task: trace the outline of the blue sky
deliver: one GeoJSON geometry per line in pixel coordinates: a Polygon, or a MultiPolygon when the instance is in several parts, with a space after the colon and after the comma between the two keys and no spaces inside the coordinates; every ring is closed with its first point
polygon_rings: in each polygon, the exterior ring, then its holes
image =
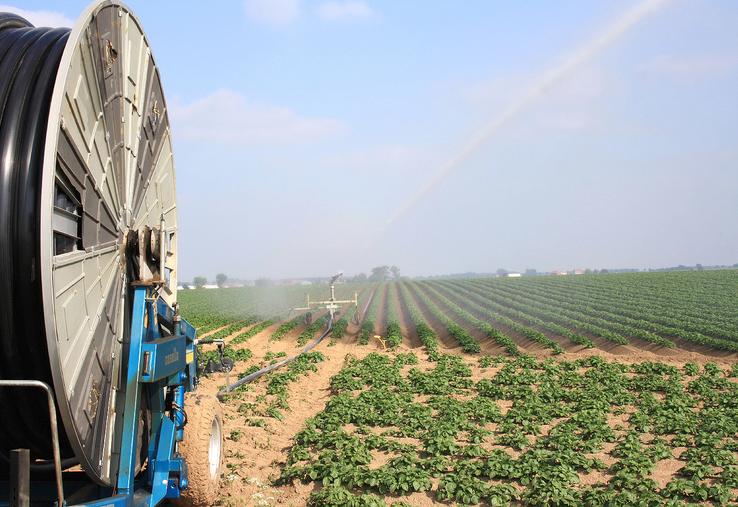
{"type": "MultiPolygon", "coordinates": [[[[150,39],[162,75],[175,140],[180,228],[180,278],[224,272],[242,278],[300,276],[365,271],[376,264],[397,264],[408,275],[532,268],[543,270],[583,267],[655,267],[682,264],[738,263],[738,145],[738,3],[730,1],[672,0],[632,1],[505,2],[481,1],[453,2],[342,0],[259,0],[201,3],[130,0],[150,39]],[[412,197],[441,171],[442,176],[419,200],[412,197]]],[[[35,1],[14,4],[51,23],[76,18],[87,3],[35,1]]]]}

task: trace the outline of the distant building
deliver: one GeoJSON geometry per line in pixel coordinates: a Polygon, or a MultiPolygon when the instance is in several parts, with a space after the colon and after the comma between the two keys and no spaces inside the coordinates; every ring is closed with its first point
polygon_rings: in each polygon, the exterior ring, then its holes
{"type": "Polygon", "coordinates": [[[581,275],[585,274],[585,269],[574,269],[573,274],[576,275],[581,275]]]}
{"type": "Polygon", "coordinates": [[[514,278],[521,277],[521,273],[507,273],[506,277],[514,278]]]}
{"type": "Polygon", "coordinates": [[[205,284],[207,285],[203,285],[202,288],[207,289],[217,289],[220,287],[216,284],[205,284]]]}

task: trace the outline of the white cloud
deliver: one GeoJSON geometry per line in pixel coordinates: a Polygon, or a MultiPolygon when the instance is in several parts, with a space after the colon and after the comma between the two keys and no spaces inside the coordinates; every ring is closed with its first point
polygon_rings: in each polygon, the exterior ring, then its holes
{"type": "Polygon", "coordinates": [[[345,129],[341,121],[331,118],[302,116],[290,108],[249,102],[242,95],[230,90],[218,90],[211,94],[187,104],[180,104],[176,99],[170,108],[176,138],[198,141],[213,141],[227,143],[254,144],[264,143],[285,144],[293,144],[314,141],[341,133],[345,129]]]}
{"type": "Polygon", "coordinates": [[[247,17],[252,21],[269,25],[286,25],[296,20],[299,16],[301,8],[301,0],[246,0],[244,4],[247,17]]]}
{"type": "Polygon", "coordinates": [[[62,12],[43,10],[29,10],[9,5],[0,5],[0,12],[10,12],[21,16],[31,22],[34,26],[41,27],[72,27],[75,21],[65,16],[62,12]]]}
{"type": "Polygon", "coordinates": [[[647,73],[651,73],[663,75],[665,74],[679,77],[698,77],[713,76],[729,72],[738,66],[738,54],[703,54],[701,55],[682,55],[678,56],[670,55],[664,55],[642,66],[641,70],[647,73]]]}
{"type": "Polygon", "coordinates": [[[365,18],[373,15],[373,11],[368,4],[361,0],[330,0],[320,4],[317,8],[317,13],[320,18],[328,20],[338,20],[352,18],[365,18]]]}

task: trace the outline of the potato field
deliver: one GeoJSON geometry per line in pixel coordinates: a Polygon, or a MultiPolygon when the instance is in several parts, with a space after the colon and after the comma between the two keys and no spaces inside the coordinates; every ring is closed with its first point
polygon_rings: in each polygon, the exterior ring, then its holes
{"type": "MultiPolygon", "coordinates": [[[[337,297],[349,299],[358,291],[359,307],[343,307],[327,339],[295,361],[233,392],[225,400],[227,445],[222,505],[432,505],[440,503],[503,505],[726,505],[738,502],[738,272],[732,270],[464,279],[403,280],[336,286],[337,297]]],[[[294,353],[325,331],[326,311],[312,311],[311,320],[289,308],[303,306],[307,291],[312,299],[328,298],[327,285],[180,290],[179,301],[185,318],[198,328],[198,336],[225,339],[225,354],[235,362],[230,381],[294,353]]],[[[215,391],[224,385],[226,373],[215,373],[202,380],[202,389],[215,391]]],[[[205,345],[199,359],[203,365],[216,354],[213,345],[205,345]]]]}

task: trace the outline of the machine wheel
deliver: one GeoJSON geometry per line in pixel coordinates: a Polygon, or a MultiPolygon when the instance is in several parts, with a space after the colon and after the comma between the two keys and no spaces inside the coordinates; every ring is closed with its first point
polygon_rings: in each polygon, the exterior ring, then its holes
{"type": "Polygon", "coordinates": [[[185,428],[184,439],[179,447],[180,452],[187,464],[188,470],[188,488],[182,491],[181,504],[201,507],[213,505],[217,499],[218,495],[220,477],[223,461],[224,438],[222,409],[217,399],[211,395],[195,393],[187,396],[185,405],[187,412],[188,422],[185,428]]]}

